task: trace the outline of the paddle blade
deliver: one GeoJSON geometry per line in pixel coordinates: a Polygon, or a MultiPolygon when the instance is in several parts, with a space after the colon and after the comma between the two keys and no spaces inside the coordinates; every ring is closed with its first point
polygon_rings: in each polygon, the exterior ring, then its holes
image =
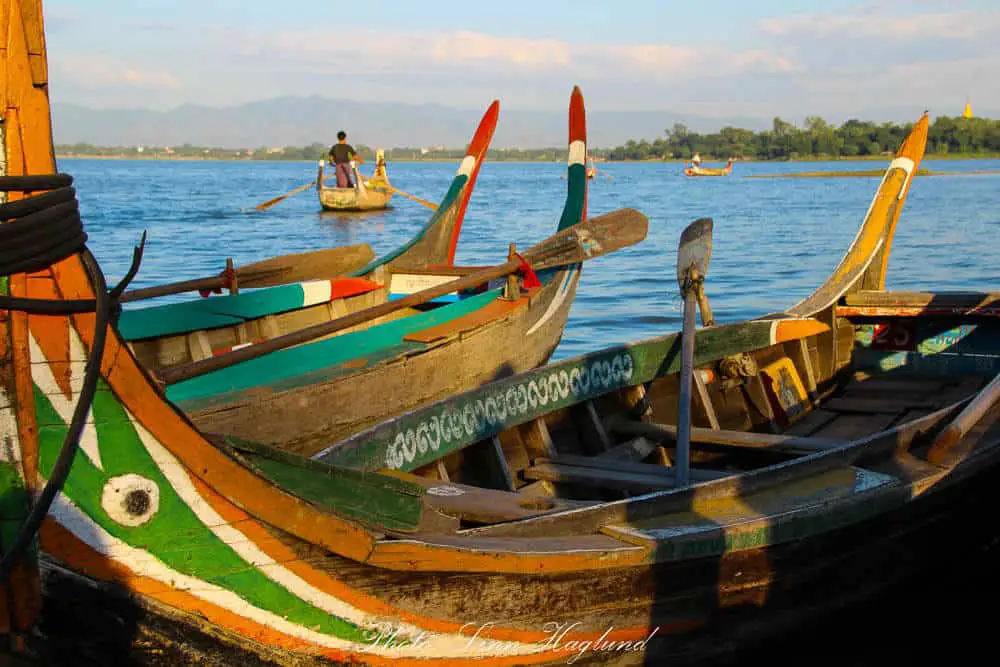
{"type": "Polygon", "coordinates": [[[251,288],[266,287],[312,280],[330,279],[350,273],[365,265],[376,257],[373,250],[367,243],[286,255],[257,262],[235,269],[241,287],[251,288]]]}
{"type": "Polygon", "coordinates": [[[645,239],[648,229],[648,218],[636,209],[625,208],[585,220],[552,236],[522,253],[535,269],[541,269],[580,262],[598,257],[635,244],[645,239]]]}
{"type": "Polygon", "coordinates": [[[295,189],[287,193],[274,198],[256,206],[254,210],[262,211],[282,201],[291,196],[299,193],[309,188],[313,187],[317,182],[314,180],[295,189]]]}
{"type": "Polygon", "coordinates": [[[709,218],[701,218],[690,224],[681,234],[678,248],[677,263],[677,277],[680,288],[684,289],[687,276],[692,268],[696,269],[701,278],[707,275],[712,249],[712,239],[713,221],[709,218]]]}

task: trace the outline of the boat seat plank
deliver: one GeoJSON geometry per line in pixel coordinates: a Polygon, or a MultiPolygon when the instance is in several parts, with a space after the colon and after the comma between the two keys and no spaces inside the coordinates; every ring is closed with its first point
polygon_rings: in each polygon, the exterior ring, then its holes
{"type": "Polygon", "coordinates": [[[424,488],[426,493],[422,496],[424,506],[437,512],[463,520],[484,523],[516,520],[580,506],[578,502],[556,499],[535,498],[511,492],[472,486],[451,482],[446,483],[409,473],[393,470],[381,470],[381,474],[401,479],[424,488]]]}
{"type": "MultiPolygon", "coordinates": [[[[642,491],[676,487],[676,476],[674,470],[653,464],[614,462],[613,467],[594,467],[564,463],[562,457],[556,461],[539,460],[537,464],[524,470],[522,474],[528,479],[564,483],[571,483],[630,491],[642,491]],[[647,466],[638,471],[630,466],[647,466]]],[[[714,471],[708,472],[698,469],[690,469],[690,478],[695,481],[714,479],[728,475],[714,471]]],[[[590,457],[577,457],[585,459],[590,457]]]]}
{"type": "Polygon", "coordinates": [[[956,292],[881,291],[862,290],[845,295],[843,301],[846,306],[885,306],[927,308],[932,307],[940,307],[959,308],[968,310],[989,306],[1000,307],[1000,293],[964,291],[956,292]]]}
{"type": "Polygon", "coordinates": [[[484,307],[465,315],[437,325],[409,333],[403,336],[404,341],[430,343],[476,329],[507,316],[513,312],[528,305],[529,295],[524,293],[521,298],[513,301],[497,299],[484,307]]]}
{"type": "MultiPolygon", "coordinates": [[[[666,474],[671,477],[675,474],[673,469],[657,463],[648,463],[632,461],[613,461],[597,456],[570,455],[564,454],[554,460],[538,459],[537,464],[543,464],[547,463],[612,471],[659,475],[666,474]]],[[[697,476],[702,479],[715,479],[730,476],[730,472],[697,468],[697,476]]]]}
{"type": "Polygon", "coordinates": [[[898,392],[918,392],[929,394],[939,391],[950,383],[944,379],[932,379],[922,380],[916,379],[866,378],[853,381],[847,386],[845,391],[853,393],[879,393],[894,394],[898,392]]]}
{"type": "Polygon", "coordinates": [[[596,455],[595,458],[600,460],[635,461],[641,461],[654,452],[658,447],[657,443],[643,436],[639,436],[619,445],[614,446],[607,450],[596,455]]]}
{"type": "Polygon", "coordinates": [[[901,492],[892,499],[902,504],[905,500],[905,487],[892,476],[857,467],[842,467],[787,482],[779,486],[735,497],[694,500],[690,510],[632,522],[603,526],[602,533],[655,551],[658,561],[720,554],[724,552],[758,548],[770,544],[796,540],[854,521],[867,511],[874,513],[882,510],[867,500],[874,493],[897,485],[901,492]],[[844,502],[852,497],[858,498],[856,503],[844,502]]]}
{"type": "MultiPolygon", "coordinates": [[[[691,427],[691,442],[699,444],[751,448],[771,449],[775,451],[813,452],[825,451],[846,443],[837,439],[819,438],[763,433],[691,427]]],[[[677,429],[675,425],[640,422],[615,422],[612,429],[619,433],[634,435],[642,435],[655,439],[676,439],[677,429]]]]}

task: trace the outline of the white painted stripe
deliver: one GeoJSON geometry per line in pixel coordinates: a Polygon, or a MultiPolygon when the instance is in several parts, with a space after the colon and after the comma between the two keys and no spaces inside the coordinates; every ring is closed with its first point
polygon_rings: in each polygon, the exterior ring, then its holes
{"type": "Polygon", "coordinates": [[[573,165],[581,165],[585,164],[586,158],[586,145],[584,141],[578,140],[570,142],[569,149],[568,164],[573,165]]]}
{"type": "Polygon", "coordinates": [[[18,427],[13,405],[10,400],[4,388],[0,386],[0,461],[19,465],[21,460],[21,454],[18,427]]]}
{"type": "Polygon", "coordinates": [[[900,201],[905,195],[913,176],[913,172],[915,164],[912,159],[905,157],[897,157],[890,164],[890,168],[899,168],[904,170],[907,175],[903,185],[897,198],[900,201]]]}
{"type": "MultiPolygon", "coordinates": [[[[392,620],[365,612],[313,586],[270,557],[251,540],[221,517],[199,494],[192,483],[185,468],[130,414],[142,442],[176,492],[201,521],[222,541],[231,548],[242,558],[259,569],[263,574],[308,603],[326,612],[366,628],[377,629],[392,620]]],[[[463,656],[468,649],[469,638],[461,635],[430,633],[410,624],[392,623],[392,627],[402,635],[415,636],[423,632],[422,640],[406,651],[407,655],[424,656],[463,656]]],[[[516,642],[498,642],[505,645],[494,654],[523,654],[539,651],[538,646],[516,642]]],[[[255,619],[238,608],[225,607],[236,613],[255,619]]],[[[366,645],[356,644],[354,649],[371,651],[366,645]]],[[[126,550],[117,552],[123,555],[132,555],[126,544],[126,550]]],[[[265,614],[270,612],[255,610],[265,614]]]]}
{"type": "Polygon", "coordinates": [[[303,293],[303,307],[329,302],[331,298],[332,290],[331,284],[329,280],[319,280],[299,283],[303,293]]]}
{"type": "Polygon", "coordinates": [[[578,280],[579,272],[579,268],[574,268],[567,271],[567,274],[558,292],[541,318],[527,331],[526,335],[531,335],[542,326],[556,314],[566,299],[569,292],[570,282],[578,280]]]}
{"type": "Polygon", "coordinates": [[[776,344],[777,340],[777,331],[780,320],[775,320],[770,323],[769,338],[770,345],[776,344]]]}
{"type": "MultiPolygon", "coordinates": [[[[84,365],[74,362],[69,363],[71,396],[68,400],[56,381],[50,364],[45,362],[46,358],[35,337],[29,331],[29,352],[31,359],[43,362],[30,364],[33,381],[47,398],[61,419],[68,425],[72,418],[76,402],[82,389],[84,365]]],[[[78,446],[98,469],[103,470],[98,438],[92,412],[88,410],[78,446]]],[[[72,325],[69,329],[69,345],[70,357],[85,355],[83,344],[72,325]]]]}
{"type": "Polygon", "coordinates": [[[476,158],[468,154],[462,161],[457,171],[457,175],[471,176],[471,175],[476,164],[476,158]]]}

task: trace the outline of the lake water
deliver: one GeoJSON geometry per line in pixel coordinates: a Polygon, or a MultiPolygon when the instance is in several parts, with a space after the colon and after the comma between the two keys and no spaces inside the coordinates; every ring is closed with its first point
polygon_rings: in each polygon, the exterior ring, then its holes
{"type": "MultiPolygon", "coordinates": [[[[885,168],[886,162],[737,163],[731,177],[687,179],[678,163],[609,163],[590,184],[589,211],[592,216],[623,207],[634,207],[649,217],[649,234],[643,243],[584,264],[583,278],[555,359],[680,329],[681,312],[675,268],[677,244],[681,229],[703,215],[714,219],[714,247],[706,287],[717,321],[728,322],[782,310],[809,294],[829,274],[852,241],[878,185],[878,177],[756,179],[743,176],[784,172],[885,168]]],[[[252,207],[315,178],[315,166],[309,163],[262,162],[59,160],[59,169],[74,176],[90,246],[113,284],[127,268],[133,247],[144,229],[150,233],[143,264],[133,288],[219,273],[229,256],[239,265],[286,253],[365,242],[380,255],[407,241],[428,220],[430,210],[397,194],[392,209],[364,214],[323,213],[311,188],[259,213],[252,207]]],[[[1000,284],[1000,174],[916,176],[901,218],[890,258],[888,286],[895,289],[997,289],[1000,284]]],[[[482,167],[464,224],[456,258],[458,264],[501,263],[512,240],[522,249],[554,233],[566,194],[565,165],[557,163],[485,163],[482,167]]],[[[437,203],[453,176],[458,163],[392,163],[387,170],[395,187],[437,203]]],[[[924,161],[932,171],[968,171],[1000,168],[1000,160],[924,161]]]]}

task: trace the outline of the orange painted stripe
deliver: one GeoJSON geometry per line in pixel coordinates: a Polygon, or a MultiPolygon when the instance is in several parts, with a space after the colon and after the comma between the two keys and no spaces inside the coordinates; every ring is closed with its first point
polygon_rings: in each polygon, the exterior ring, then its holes
{"type": "MultiPolygon", "coordinates": [[[[28,326],[49,362],[57,362],[51,364],[55,381],[67,399],[73,397],[70,386],[71,372],[68,362],[69,358],[69,321],[67,317],[34,315],[28,314],[28,326]]],[[[50,272],[27,275],[26,284],[26,295],[31,298],[46,299],[58,299],[59,295],[56,285],[50,272]]]]}
{"type": "Polygon", "coordinates": [[[779,321],[775,330],[775,343],[779,343],[808,337],[831,330],[829,326],[819,321],[811,319],[803,319],[801,320],[785,320],[779,321]]]}
{"type": "Polygon", "coordinates": [[[486,152],[494,134],[498,119],[499,111],[499,100],[494,100],[482,118],[465,155],[475,157],[476,163],[464,187],[460,202],[454,213],[456,219],[452,231],[447,258],[447,264],[453,264],[464,217],[486,152]]]}
{"type": "MultiPolygon", "coordinates": [[[[219,515],[251,540],[270,557],[314,587],[370,614],[393,617],[426,630],[435,632],[474,635],[475,629],[470,629],[463,623],[423,616],[389,604],[378,598],[359,591],[304,562],[294,550],[281,542],[264,527],[197,479],[192,479],[197,491],[219,515]]],[[[528,643],[545,641],[551,634],[540,631],[503,627],[490,628],[490,639],[517,641],[528,643]]],[[[648,628],[630,628],[608,634],[607,639],[619,641],[640,639],[648,635],[648,628]]],[[[600,638],[601,633],[572,632],[566,634],[566,639],[577,641],[600,638]]]]}
{"type": "Polygon", "coordinates": [[[355,277],[344,277],[334,279],[330,281],[331,301],[337,299],[364,294],[383,287],[380,283],[365,278],[355,277]]]}
{"type": "MultiPolygon", "coordinates": [[[[586,115],[584,100],[579,86],[574,86],[570,99],[569,110],[569,143],[576,141],[582,141],[586,146],[587,138],[586,115]]],[[[588,196],[589,184],[588,179],[584,179],[584,205],[582,211],[582,219],[586,219],[587,213],[588,196]]],[[[583,165],[586,169],[586,158],[583,165]]]]}
{"type": "MultiPolygon", "coordinates": [[[[266,646],[341,661],[353,661],[371,665],[400,665],[416,667],[430,663],[443,666],[468,664],[469,659],[429,658],[404,658],[330,649],[275,631],[268,627],[247,619],[183,591],[169,589],[159,582],[135,573],[128,568],[105,557],[92,549],[55,521],[47,520],[43,524],[40,534],[45,550],[59,560],[76,564],[74,569],[91,577],[123,585],[126,589],[140,593],[168,606],[202,617],[211,623],[266,646]]],[[[536,664],[553,660],[564,653],[552,651],[528,656],[488,658],[477,658],[475,663],[492,666],[536,664]]],[[[489,638],[497,639],[492,633],[489,638]]]]}

